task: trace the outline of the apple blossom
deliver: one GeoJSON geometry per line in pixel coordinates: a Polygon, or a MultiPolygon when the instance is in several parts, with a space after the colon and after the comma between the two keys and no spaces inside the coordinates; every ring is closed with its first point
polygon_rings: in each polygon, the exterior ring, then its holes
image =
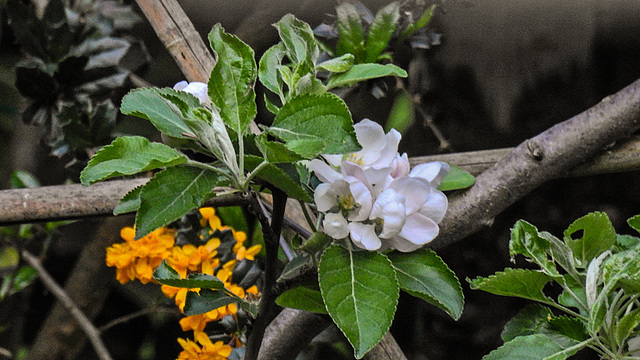
{"type": "Polygon", "coordinates": [[[316,188],[314,198],[318,211],[324,213],[323,231],[335,239],[349,238],[357,247],[372,251],[392,248],[404,252],[415,251],[435,238],[439,231],[438,223],[444,217],[448,204],[446,196],[436,188],[450,169],[449,165],[441,162],[422,164],[410,169],[407,153],[400,156],[397,151],[400,134],[393,130],[385,135],[381,126],[366,119],[355,125],[356,136],[362,147],[360,151],[342,156],[338,155],[322,155],[326,162],[315,158],[309,163],[309,167],[323,183],[316,188]]]}
{"type": "Polygon", "coordinates": [[[189,83],[186,81],[180,81],[174,85],[173,89],[186,92],[191,94],[197,97],[202,105],[206,105],[211,106],[212,102],[208,95],[208,89],[207,84],[200,82],[193,82],[189,83]]]}

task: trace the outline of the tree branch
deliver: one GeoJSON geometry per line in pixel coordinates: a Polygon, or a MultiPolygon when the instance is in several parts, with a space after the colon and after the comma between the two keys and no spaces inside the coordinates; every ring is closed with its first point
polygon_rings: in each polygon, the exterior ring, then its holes
{"type": "MultiPolygon", "coordinates": [[[[4,190],[0,191],[0,225],[7,225],[43,221],[70,220],[82,218],[111,215],[120,198],[133,189],[146,183],[149,179],[132,179],[130,180],[119,180],[97,183],[87,187],[79,184],[50,186],[37,188],[4,190]]],[[[240,196],[231,194],[214,197],[204,204],[212,206],[226,206],[239,204],[242,200],[240,196]]],[[[217,188],[218,193],[229,189],[217,188]]]]}
{"type": "Polygon", "coordinates": [[[21,253],[23,259],[32,267],[37,271],[39,277],[47,289],[63,304],[76,320],[86,334],[93,346],[100,360],[113,360],[101,339],[98,331],[91,322],[78,307],[60,285],[58,285],[36,257],[24,249],[21,253]]]}
{"type": "Polygon", "coordinates": [[[159,38],[173,57],[188,81],[207,82],[211,71],[215,64],[213,56],[209,49],[202,40],[192,23],[176,0],[135,0],[150,23],[159,38]]]}
{"type": "Polygon", "coordinates": [[[495,216],[519,199],[546,181],[559,177],[576,166],[588,160],[617,140],[635,132],[640,128],[640,79],[616,93],[603,99],[600,103],[570,119],[556,125],[536,136],[523,142],[506,156],[476,178],[476,184],[468,190],[454,194],[449,197],[449,208],[442,222],[440,235],[432,242],[432,247],[439,248],[449,245],[480,229],[483,225],[491,222],[495,216]]]}

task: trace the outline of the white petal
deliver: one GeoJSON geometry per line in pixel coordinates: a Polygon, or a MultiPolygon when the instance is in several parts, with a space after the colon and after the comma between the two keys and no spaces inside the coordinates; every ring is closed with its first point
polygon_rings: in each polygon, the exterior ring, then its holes
{"type": "Polygon", "coordinates": [[[391,238],[400,232],[404,225],[406,216],[404,203],[405,199],[393,189],[387,189],[376,199],[369,217],[372,220],[379,219],[383,219],[383,228],[380,237],[385,238],[391,238]]]}
{"type": "Polygon", "coordinates": [[[399,236],[397,236],[390,239],[385,239],[381,248],[381,251],[391,248],[391,249],[395,249],[401,252],[413,252],[423,247],[420,245],[414,244],[404,239],[399,236]]]}
{"type": "Polygon", "coordinates": [[[421,206],[419,213],[423,214],[437,223],[439,223],[443,218],[446,212],[448,205],[448,200],[445,194],[438,190],[431,189],[428,200],[421,206]]]}
{"type": "Polygon", "coordinates": [[[346,237],[349,235],[349,231],[348,224],[345,218],[341,214],[337,213],[327,213],[323,221],[324,232],[328,235],[335,239],[341,239],[346,237]]]}
{"type": "Polygon", "coordinates": [[[173,89],[180,91],[187,87],[188,83],[188,82],[183,80],[179,82],[174,85],[173,89]]]}
{"type": "Polygon", "coordinates": [[[375,226],[368,224],[364,224],[357,222],[349,222],[349,227],[351,238],[355,245],[361,248],[372,251],[379,249],[381,245],[381,241],[375,233],[375,226]]]}
{"type": "Polygon", "coordinates": [[[406,214],[412,214],[418,211],[427,200],[432,189],[428,182],[425,180],[420,178],[406,177],[394,179],[389,186],[405,198],[406,214]]]}
{"type": "Polygon", "coordinates": [[[433,186],[437,188],[440,184],[445,175],[450,171],[450,165],[445,162],[432,162],[418,165],[413,168],[408,176],[422,178],[430,182],[433,186]]]}
{"type": "Polygon", "coordinates": [[[341,165],[344,155],[340,154],[341,155],[335,154],[323,154],[322,157],[332,166],[338,169],[341,165]]]}
{"type": "Polygon", "coordinates": [[[419,213],[412,214],[406,218],[405,224],[402,230],[398,235],[400,237],[411,243],[418,245],[423,245],[433,240],[438,235],[439,229],[438,225],[434,221],[419,213]]]}
{"type": "Polygon", "coordinates": [[[373,185],[379,183],[384,182],[393,169],[389,166],[387,167],[379,168],[375,168],[371,167],[363,169],[365,176],[369,183],[373,185]]]}
{"type": "Polygon", "coordinates": [[[314,198],[318,211],[323,212],[329,211],[333,206],[337,205],[336,198],[331,190],[331,184],[327,183],[322,183],[316,187],[314,194],[314,198]]]}
{"type": "Polygon", "coordinates": [[[318,159],[313,159],[309,164],[309,168],[314,172],[320,181],[330,183],[342,178],[341,174],[333,168],[324,162],[318,159]]]}
{"type": "Polygon", "coordinates": [[[401,136],[399,132],[394,129],[392,129],[384,136],[385,144],[384,148],[379,153],[378,157],[374,163],[370,163],[372,167],[378,168],[382,167],[386,167],[390,166],[391,162],[395,159],[398,153],[398,146],[401,136]]]}
{"type": "Polygon", "coordinates": [[[178,90],[180,90],[192,94],[198,98],[201,104],[205,105],[207,104],[211,104],[211,101],[208,95],[208,91],[207,84],[200,82],[193,82],[189,83],[184,88],[182,82],[175,85],[177,86],[180,84],[182,88],[178,90]]]}
{"type": "Polygon", "coordinates": [[[381,125],[368,119],[364,119],[354,125],[354,127],[357,139],[362,148],[359,152],[355,153],[357,156],[362,158],[364,163],[368,164],[372,163],[378,159],[382,150],[383,150],[386,144],[384,131],[381,125]]]}
{"type": "Polygon", "coordinates": [[[349,190],[355,201],[358,205],[357,209],[349,213],[349,220],[354,221],[361,221],[365,220],[369,217],[373,203],[373,199],[370,190],[366,185],[359,181],[357,181],[353,178],[346,178],[349,180],[354,180],[349,182],[349,190]]]}

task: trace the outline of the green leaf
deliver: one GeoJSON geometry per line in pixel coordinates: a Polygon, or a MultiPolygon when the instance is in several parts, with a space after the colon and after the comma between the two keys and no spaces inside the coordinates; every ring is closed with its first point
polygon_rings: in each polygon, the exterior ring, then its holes
{"type": "Polygon", "coordinates": [[[626,314],[615,323],[614,328],[614,334],[616,342],[618,346],[623,346],[626,340],[633,334],[635,329],[640,325],[640,309],[637,308],[632,311],[626,314]]]}
{"type": "Polygon", "coordinates": [[[542,290],[547,283],[553,279],[550,276],[538,271],[523,269],[517,269],[507,268],[502,272],[498,272],[485,278],[481,277],[472,280],[468,280],[472,289],[478,289],[498,295],[507,296],[514,296],[537,301],[548,304],[553,301],[545,296],[542,290]]]}
{"type": "Polygon", "coordinates": [[[166,260],[164,260],[153,273],[153,278],[162,284],[182,288],[192,288],[215,289],[217,290],[224,289],[224,283],[216,277],[211,275],[194,273],[195,274],[190,274],[185,278],[181,278],[177,271],[167,264],[166,260]]]}
{"type": "Polygon", "coordinates": [[[309,70],[313,69],[319,54],[319,50],[315,40],[315,37],[311,28],[307,23],[298,19],[293,14],[287,14],[280,19],[275,25],[278,30],[281,39],[287,51],[289,57],[295,68],[299,64],[303,63],[309,70]]]}
{"type": "Polygon", "coordinates": [[[256,137],[256,145],[267,161],[271,163],[281,163],[294,162],[306,158],[287,148],[286,144],[280,142],[270,141],[269,142],[267,133],[263,133],[256,137]]]}
{"type": "Polygon", "coordinates": [[[579,319],[573,317],[565,316],[559,316],[557,317],[552,317],[548,319],[548,328],[549,330],[560,334],[577,341],[585,341],[588,337],[587,331],[586,331],[584,323],[579,319]]]}
{"type": "Polygon", "coordinates": [[[185,112],[191,107],[200,107],[199,100],[194,96],[185,92],[173,90],[173,89],[142,88],[133,90],[123,97],[120,110],[123,114],[135,116],[148,120],[160,131],[167,135],[177,138],[190,138],[184,133],[190,133],[190,130],[183,120],[185,112]]]}
{"type": "Polygon", "coordinates": [[[395,98],[385,126],[385,131],[387,132],[394,129],[403,134],[414,122],[414,105],[408,93],[403,91],[397,94],[395,98]]]}
{"type": "Polygon", "coordinates": [[[549,320],[553,315],[550,309],[544,306],[537,304],[530,304],[524,308],[515,316],[506,323],[501,335],[502,340],[506,343],[517,337],[531,335],[544,332],[542,331],[547,325],[549,320]]]}
{"type": "Polygon", "coordinates": [[[556,237],[549,233],[544,231],[537,234],[548,241],[549,241],[549,250],[551,255],[553,259],[557,263],[575,279],[581,278],[579,274],[575,267],[575,261],[571,249],[562,241],[556,237]]]}
{"type": "Polygon", "coordinates": [[[315,75],[311,73],[308,73],[296,81],[294,88],[293,95],[298,96],[308,94],[318,94],[325,93],[327,89],[323,83],[315,77],[315,75]]]}
{"type": "Polygon", "coordinates": [[[355,251],[348,250],[338,245],[332,245],[324,251],[319,264],[319,284],[326,308],[333,320],[345,335],[354,348],[355,357],[359,359],[382,339],[390,327],[395,312],[399,294],[399,290],[394,269],[388,258],[379,252],[355,251]]]}
{"type": "Polygon", "coordinates": [[[136,217],[136,239],[139,239],[152,231],[177,219],[189,211],[198,207],[212,194],[214,188],[220,181],[220,177],[214,172],[207,170],[181,166],[166,169],[155,175],[142,189],[140,193],[140,205],[136,217]]]}
{"type": "Polygon", "coordinates": [[[226,33],[220,24],[216,24],[208,35],[211,47],[217,55],[218,59],[211,73],[208,85],[208,93],[214,105],[219,109],[221,117],[226,125],[238,134],[243,134],[248,131],[250,122],[255,118],[257,111],[254,87],[257,75],[257,68],[254,57],[254,52],[249,46],[233,35],[226,33]]]}
{"type": "Polygon", "coordinates": [[[282,307],[286,307],[323,314],[327,314],[328,313],[324,305],[323,299],[320,291],[303,286],[299,286],[282,293],[276,300],[277,304],[282,307]]]}
{"type": "Polygon", "coordinates": [[[11,187],[15,189],[20,188],[34,188],[42,186],[39,181],[35,176],[28,172],[19,170],[11,173],[10,179],[11,187]]]}
{"type": "Polygon", "coordinates": [[[268,132],[286,142],[293,141],[301,141],[315,138],[319,138],[325,142],[325,148],[321,151],[328,154],[339,154],[358,151],[360,147],[356,139],[350,112],[342,99],[333,94],[326,93],[317,95],[305,95],[293,98],[282,107],[276,116],[268,132]]]}
{"type": "Polygon", "coordinates": [[[285,45],[281,42],[272,46],[264,53],[260,60],[259,64],[258,77],[261,82],[266,88],[280,97],[281,103],[285,103],[285,95],[283,91],[283,81],[282,77],[277,69],[281,64],[286,51],[285,45]]]}
{"type": "MultiPolygon", "coordinates": [[[[273,164],[266,164],[256,175],[257,177],[271,184],[284,191],[289,197],[307,202],[312,202],[313,200],[310,194],[305,191],[298,182],[296,182],[293,177],[280,167],[273,164]]],[[[245,165],[247,170],[251,171],[261,163],[264,159],[256,156],[248,155],[245,158],[245,165]]]]}
{"type": "Polygon", "coordinates": [[[6,270],[12,270],[18,266],[20,261],[20,255],[18,251],[15,247],[11,246],[5,246],[0,249],[0,275],[6,270]]]}
{"type": "Polygon", "coordinates": [[[173,166],[186,163],[189,159],[181,153],[166,145],[159,143],[153,143],[144,137],[134,136],[116,138],[111,144],[104,147],[95,154],[81,173],[80,178],[83,185],[88,185],[95,182],[118,176],[132,175],[141,172],[152,170],[161,167],[173,166]]]}
{"type": "Polygon", "coordinates": [[[37,271],[33,268],[29,266],[23,266],[17,271],[13,280],[13,291],[20,291],[33,283],[37,279],[38,275],[37,271]]]}
{"type": "Polygon", "coordinates": [[[233,174],[240,175],[239,166],[237,163],[237,156],[231,140],[224,124],[218,112],[214,109],[213,113],[203,108],[197,108],[190,112],[189,117],[185,119],[185,122],[197,137],[200,142],[217,158],[222,161],[226,168],[233,174]]]}
{"type": "Polygon", "coordinates": [[[542,334],[533,334],[535,335],[520,336],[506,343],[482,358],[484,360],[511,360],[515,359],[522,360],[548,360],[546,359],[560,360],[565,359],[574,354],[587,344],[579,348],[571,348],[579,343],[563,336],[553,336],[542,334]]]}
{"type": "Polygon", "coordinates": [[[304,243],[299,249],[306,252],[310,254],[315,254],[323,249],[332,242],[333,239],[325,233],[318,232],[314,232],[304,243]]]}
{"type": "Polygon", "coordinates": [[[316,66],[316,71],[325,70],[334,73],[339,73],[344,72],[350,69],[354,64],[354,58],[353,54],[348,53],[341,56],[327,60],[317,65],[316,66]]]}
{"type": "Polygon", "coordinates": [[[400,4],[397,2],[393,2],[378,11],[369,28],[365,46],[366,49],[365,62],[370,63],[378,62],[377,61],[380,55],[388,46],[390,40],[396,29],[396,25],[400,18],[400,4]]]}
{"type": "Polygon", "coordinates": [[[130,191],[120,200],[118,204],[114,209],[113,214],[116,215],[137,211],[140,205],[140,193],[144,185],[142,185],[135,188],[130,191]]]}
{"type": "Polygon", "coordinates": [[[523,220],[518,220],[511,231],[511,239],[509,245],[510,251],[510,255],[513,256],[520,254],[525,256],[540,266],[543,271],[548,275],[555,277],[560,277],[554,262],[548,259],[547,251],[550,246],[549,241],[543,237],[539,236],[537,228],[531,224],[523,220]]]}
{"type": "Polygon", "coordinates": [[[638,215],[636,215],[628,219],[627,222],[631,228],[632,228],[638,232],[639,234],[640,232],[640,214],[638,215]]]}
{"type": "Polygon", "coordinates": [[[464,295],[458,279],[445,263],[434,251],[426,249],[422,249],[409,253],[402,253],[395,251],[387,254],[392,263],[397,275],[398,283],[401,289],[412,295],[420,298],[440,308],[449,314],[455,320],[459,319],[462,313],[464,302],[464,295]]]}
{"type": "Polygon", "coordinates": [[[564,232],[564,239],[567,244],[572,250],[578,266],[584,269],[590,262],[590,261],[603,252],[609,249],[616,241],[616,237],[615,230],[608,217],[605,213],[599,212],[593,212],[582,217],[573,222],[564,232]],[[582,232],[582,237],[574,240],[571,236],[578,232],[582,232]]]}
{"type": "Polygon", "coordinates": [[[430,21],[434,11],[436,7],[436,4],[434,4],[428,8],[415,23],[410,24],[401,34],[400,41],[403,41],[414,34],[418,30],[428,25],[430,21]]]}
{"type": "Polygon", "coordinates": [[[475,177],[468,172],[459,167],[454,165],[450,165],[451,169],[449,173],[446,174],[438,188],[438,190],[443,191],[449,191],[468,188],[475,184],[475,177]]]}
{"type": "Polygon", "coordinates": [[[238,300],[225,292],[220,290],[212,290],[204,288],[198,292],[192,291],[187,292],[183,313],[188,316],[203,314],[210,311],[238,301],[238,300]]]}
{"type": "Polygon", "coordinates": [[[332,76],[327,83],[327,88],[330,89],[337,87],[350,86],[357,82],[388,76],[406,77],[407,75],[406,71],[396,65],[390,64],[385,64],[387,65],[367,63],[368,64],[359,64],[355,65],[345,72],[332,76]]]}
{"type": "Polygon", "coordinates": [[[365,56],[365,50],[364,46],[365,42],[365,37],[364,32],[358,11],[352,3],[344,2],[336,8],[337,16],[337,27],[339,36],[337,44],[337,55],[343,55],[349,53],[354,55],[356,64],[364,62],[365,56]]]}

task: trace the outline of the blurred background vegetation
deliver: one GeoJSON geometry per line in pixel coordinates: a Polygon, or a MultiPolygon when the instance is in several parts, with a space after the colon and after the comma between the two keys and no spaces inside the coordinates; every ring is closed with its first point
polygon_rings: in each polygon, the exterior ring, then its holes
{"type": "MultiPolygon", "coordinates": [[[[640,3],[622,0],[601,1],[589,0],[554,1],[450,0],[440,2],[428,29],[441,35],[440,44],[424,49],[401,46],[395,48],[395,62],[411,72],[403,87],[410,89],[421,110],[413,112],[392,78],[380,85],[387,95],[378,99],[372,85],[359,88],[346,96],[355,121],[366,117],[385,125],[390,115],[397,127],[404,128],[401,149],[411,156],[515,146],[522,141],[582,111],[640,77],[640,3]],[[448,146],[434,135],[433,126],[437,127],[448,146]]],[[[521,217],[542,229],[557,234],[587,211],[606,211],[620,233],[629,233],[624,221],[639,212],[640,173],[632,172],[550,181],[509,208],[485,230],[439,252],[460,279],[490,274],[509,265],[508,245],[509,229],[521,217]]],[[[102,145],[112,134],[133,133],[160,139],[145,122],[119,116],[110,134],[98,131],[95,144],[78,146],[74,151],[60,152],[42,137],[42,129],[22,122],[23,113],[34,101],[20,94],[15,84],[25,49],[15,42],[19,36],[7,23],[11,2],[1,0],[0,9],[0,189],[11,188],[11,174],[18,170],[30,172],[44,185],[60,184],[74,178],[74,161],[86,161],[92,147],[102,145]]],[[[477,359],[499,345],[502,327],[525,303],[470,290],[462,280],[467,300],[462,318],[456,323],[438,309],[412,298],[402,298],[392,332],[409,359],[477,359]]],[[[290,12],[314,26],[333,23],[336,3],[328,0],[316,1],[219,0],[214,2],[183,0],[181,4],[203,37],[217,21],[254,48],[258,57],[279,38],[271,24],[290,12]]],[[[110,22],[102,18],[88,25],[129,42],[134,50],[110,65],[112,70],[122,67],[154,86],[171,86],[184,78],[133,2],[98,1],[109,6],[130,5],[141,18],[138,23],[126,22],[109,29],[99,24],[110,22]]],[[[135,319],[106,331],[103,338],[115,359],[172,359],[181,351],[175,339],[186,335],[180,331],[175,314],[159,312],[135,319]]],[[[15,349],[32,346],[53,304],[53,297],[36,281],[31,287],[0,302],[0,347],[15,349]]],[[[88,220],[60,226],[53,233],[37,232],[42,238],[52,236],[44,263],[59,283],[65,282],[83,249],[96,236],[98,220],[88,220]]],[[[104,270],[110,285],[94,321],[98,326],[143,308],[169,303],[155,286],[118,286],[111,269],[104,270]]],[[[120,84],[125,90],[109,91],[103,98],[118,106],[119,97],[136,82],[128,78],[120,84]]],[[[66,359],[95,359],[90,346],[60,356],[66,359]]],[[[119,226],[134,220],[125,218],[100,229],[111,229],[112,242],[118,241],[119,226]]],[[[388,1],[362,0],[374,12],[388,1]]],[[[127,16],[116,12],[111,19],[112,26],[127,16]]],[[[65,101],[83,101],[83,97],[68,93],[65,101]]],[[[596,359],[593,354],[583,353],[575,358],[596,359]]],[[[112,74],[93,73],[84,80],[112,74]]],[[[81,75],[72,72],[67,80],[72,81],[81,75]]],[[[259,120],[270,121],[264,110],[259,120]]]]}

